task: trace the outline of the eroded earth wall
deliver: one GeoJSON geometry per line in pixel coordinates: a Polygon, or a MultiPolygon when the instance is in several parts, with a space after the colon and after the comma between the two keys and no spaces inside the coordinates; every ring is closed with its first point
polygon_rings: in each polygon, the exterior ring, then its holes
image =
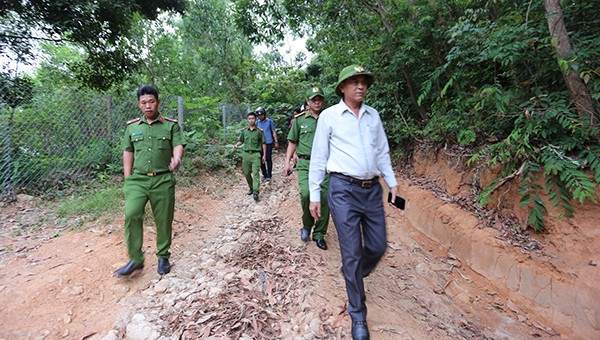
{"type": "MultiPolygon", "coordinates": [[[[600,229],[597,225],[600,207],[591,203],[576,207],[575,217],[557,221],[558,211],[550,209],[545,233],[536,233],[529,229],[520,233],[522,242],[518,244],[510,240],[510,231],[497,220],[496,227],[485,226],[475,213],[453,202],[473,195],[473,185],[482,185],[494,175],[490,172],[482,175],[465,168],[466,158],[462,158],[440,151],[422,151],[415,153],[412,171],[432,182],[448,195],[444,199],[410,180],[400,180],[399,191],[407,199],[406,216],[418,230],[447,249],[453,255],[498,287],[508,289],[514,309],[528,311],[532,318],[542,320],[563,336],[585,339],[600,339],[600,267],[600,229]],[[527,248],[527,239],[539,247],[527,248]]],[[[491,203],[500,214],[518,220],[523,225],[527,215],[527,209],[519,206],[516,184],[509,183],[502,191],[495,194],[491,203]]]]}

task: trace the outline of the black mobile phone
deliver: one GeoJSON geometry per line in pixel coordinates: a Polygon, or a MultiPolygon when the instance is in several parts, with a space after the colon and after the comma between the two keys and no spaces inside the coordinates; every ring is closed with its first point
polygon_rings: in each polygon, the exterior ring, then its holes
{"type": "MultiPolygon", "coordinates": [[[[397,195],[393,204],[396,207],[402,210],[406,209],[405,208],[405,199],[397,195]]],[[[392,194],[393,193],[389,192],[387,201],[390,202],[391,202],[392,198],[392,194]]]]}

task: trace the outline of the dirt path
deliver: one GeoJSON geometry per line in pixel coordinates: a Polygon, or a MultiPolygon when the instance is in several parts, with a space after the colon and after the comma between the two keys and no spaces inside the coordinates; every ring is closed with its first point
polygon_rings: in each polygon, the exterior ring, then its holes
{"type": "MultiPolygon", "coordinates": [[[[257,339],[349,339],[350,321],[345,311],[346,297],[344,282],[339,270],[341,262],[335,229],[332,222],[327,238],[330,250],[320,251],[313,242],[303,243],[299,239],[300,211],[295,175],[282,179],[278,166],[273,181],[262,186],[262,200],[257,204],[249,197],[244,195],[246,186],[240,173],[202,180],[192,188],[178,187],[172,254],[173,271],[161,278],[156,272],[156,264],[153,226],[148,226],[145,233],[146,267],[126,280],[113,277],[112,272],[126,261],[121,218],[109,223],[93,223],[84,226],[83,231],[62,231],[58,237],[59,224],[32,201],[2,208],[0,247],[0,339],[156,339],[162,336],[170,338],[257,339]],[[19,236],[17,232],[37,223],[45,227],[33,236],[19,236]]],[[[491,285],[422,235],[414,231],[399,211],[387,207],[389,248],[380,266],[365,282],[367,290],[368,321],[373,339],[522,339],[547,336],[538,329],[527,326],[514,312],[506,309],[506,294],[491,285]]]]}

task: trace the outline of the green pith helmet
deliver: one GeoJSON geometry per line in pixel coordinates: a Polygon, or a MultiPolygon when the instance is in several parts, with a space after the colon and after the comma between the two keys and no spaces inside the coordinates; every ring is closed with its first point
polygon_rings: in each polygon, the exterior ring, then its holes
{"type": "Polygon", "coordinates": [[[324,94],[321,88],[316,86],[307,90],[306,94],[306,98],[311,99],[317,96],[321,96],[321,97],[325,98],[324,94]]]}
{"type": "Polygon", "coordinates": [[[342,82],[351,77],[361,75],[366,75],[368,87],[369,85],[370,87],[374,80],[374,74],[369,71],[365,69],[359,65],[351,65],[346,67],[340,72],[338,80],[335,91],[338,96],[342,97],[343,93],[341,92],[339,87],[342,82]]]}

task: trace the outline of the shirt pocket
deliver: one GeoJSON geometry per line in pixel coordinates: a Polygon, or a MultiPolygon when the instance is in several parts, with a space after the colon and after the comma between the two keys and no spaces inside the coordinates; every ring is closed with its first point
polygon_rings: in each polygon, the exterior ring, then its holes
{"type": "Polygon", "coordinates": [[[375,125],[369,125],[367,129],[368,132],[368,136],[370,145],[374,147],[378,145],[378,141],[379,127],[375,125]]]}
{"type": "Polygon", "coordinates": [[[262,134],[254,134],[252,137],[252,144],[254,144],[256,146],[262,147],[262,134]]]}
{"type": "Polygon", "coordinates": [[[144,140],[144,136],[142,135],[134,135],[132,136],[131,137],[131,142],[132,142],[135,153],[137,153],[141,151],[143,146],[144,140]]]}
{"type": "Polygon", "coordinates": [[[313,126],[307,125],[309,126],[301,126],[300,130],[300,134],[302,135],[314,133],[315,131],[315,127],[313,126]]]}
{"type": "Polygon", "coordinates": [[[171,136],[169,135],[160,135],[155,137],[156,139],[156,146],[157,148],[162,150],[167,149],[172,149],[171,136]]]}

